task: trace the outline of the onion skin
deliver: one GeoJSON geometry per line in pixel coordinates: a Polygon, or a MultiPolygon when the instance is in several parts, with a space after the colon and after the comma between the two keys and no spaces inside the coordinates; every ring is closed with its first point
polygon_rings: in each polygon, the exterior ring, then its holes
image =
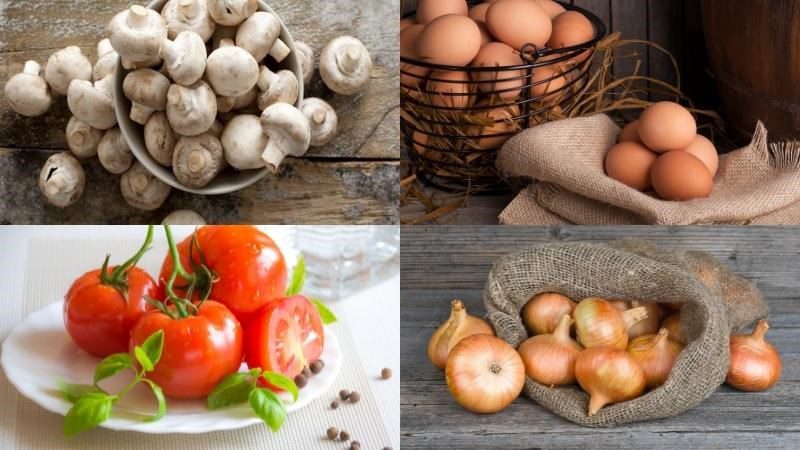
{"type": "Polygon", "coordinates": [[[671,315],[664,319],[661,325],[662,328],[666,328],[668,330],[669,338],[684,345],[686,344],[685,340],[683,336],[682,329],[681,318],[680,313],[676,313],[671,315]]]}
{"type": "Polygon", "coordinates": [[[576,383],[575,372],[575,361],[584,348],[570,337],[570,327],[573,321],[569,315],[563,315],[553,334],[543,334],[534,336],[524,341],[518,348],[518,352],[522,358],[525,368],[526,375],[538,383],[552,387],[572,384],[576,383]]]}
{"type": "Polygon", "coordinates": [[[547,334],[553,333],[562,317],[567,314],[571,315],[577,304],[569,298],[561,294],[548,292],[538,294],[529,300],[524,307],[522,313],[522,320],[528,330],[532,335],[547,334]]]}
{"type": "Polygon", "coordinates": [[[610,346],[599,346],[585,349],[579,356],[576,362],[575,371],[577,380],[580,385],[590,396],[588,415],[593,416],[606,405],[626,401],[638,397],[645,389],[645,377],[644,372],[637,362],[626,351],[610,346]]]}
{"type": "Polygon", "coordinates": [[[490,335],[481,334],[470,336],[460,341],[453,349],[447,361],[445,372],[448,387],[455,400],[467,410],[478,413],[496,413],[506,408],[521,394],[525,380],[525,371],[523,361],[514,348],[501,339],[490,335]]]}
{"type": "Polygon", "coordinates": [[[627,310],[631,307],[629,302],[621,300],[608,300],[610,304],[620,311],[623,312],[627,310]]]}
{"type": "Polygon", "coordinates": [[[634,308],[621,312],[606,300],[598,298],[588,298],[581,301],[574,310],[578,342],[587,348],[597,346],[611,346],[624,350],[628,343],[628,329],[637,322],[647,317],[647,313],[644,307],[634,308]]]}
{"type": "Polygon", "coordinates": [[[631,301],[631,307],[633,308],[641,306],[645,308],[647,312],[647,317],[631,326],[628,331],[629,340],[645,335],[654,335],[659,331],[661,318],[661,308],[659,304],[655,303],[647,303],[636,301],[631,301]]]}
{"type": "Polygon", "coordinates": [[[760,320],[751,335],[733,335],[730,340],[730,365],[726,381],[730,385],[738,390],[753,392],[764,391],[772,387],[780,378],[782,367],[781,360],[777,350],[763,338],[769,327],[765,320],[760,320]]]}
{"type": "Polygon", "coordinates": [[[487,322],[480,318],[468,315],[464,304],[459,300],[453,300],[451,304],[451,311],[449,319],[436,330],[429,341],[427,349],[428,357],[435,366],[441,369],[445,368],[446,362],[450,352],[462,339],[475,334],[485,334],[494,335],[495,333],[492,327],[487,322]]]}
{"type": "Polygon", "coordinates": [[[668,338],[669,331],[665,328],[661,328],[657,334],[644,335],[633,339],[628,346],[627,351],[639,364],[644,372],[646,387],[649,389],[653,389],[665,383],[679,354],[683,350],[683,345],[668,338]]]}

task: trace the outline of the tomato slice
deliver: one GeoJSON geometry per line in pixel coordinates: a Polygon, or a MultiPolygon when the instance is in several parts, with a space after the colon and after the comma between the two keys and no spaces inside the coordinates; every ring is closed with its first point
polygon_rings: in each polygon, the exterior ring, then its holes
{"type": "Polygon", "coordinates": [[[324,347],[324,332],[318,309],[305,297],[299,295],[273,301],[254,314],[253,318],[245,326],[245,351],[247,364],[251,368],[259,367],[265,370],[280,373],[288,377],[293,378],[300,374],[303,368],[318,360],[324,347]]]}

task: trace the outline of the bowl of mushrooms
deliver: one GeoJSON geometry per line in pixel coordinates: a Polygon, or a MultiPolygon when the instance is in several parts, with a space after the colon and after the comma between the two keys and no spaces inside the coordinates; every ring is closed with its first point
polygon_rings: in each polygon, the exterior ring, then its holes
{"type": "MultiPolygon", "coordinates": [[[[168,195],[168,188],[152,180],[153,176],[167,185],[189,192],[208,195],[229,193],[247,187],[278,168],[285,156],[302,156],[308,148],[310,136],[308,121],[298,109],[303,99],[302,64],[289,31],[270,7],[261,0],[155,0],[146,7],[134,5],[116,15],[108,24],[109,44],[119,57],[113,81],[113,106],[121,135],[144,170],[124,172],[122,184],[141,196],[168,195]]],[[[100,155],[105,167],[113,167],[114,155],[100,155]]]]}

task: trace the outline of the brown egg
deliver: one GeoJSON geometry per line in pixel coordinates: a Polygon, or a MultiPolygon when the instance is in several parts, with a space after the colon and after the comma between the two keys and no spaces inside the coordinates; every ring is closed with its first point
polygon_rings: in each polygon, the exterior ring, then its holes
{"type": "Polygon", "coordinates": [[[606,173],[609,177],[637,190],[642,191],[649,189],[652,186],[650,172],[653,165],[659,156],[640,144],[633,142],[622,142],[612,147],[606,155],[605,164],[605,169],[606,173]]]}
{"type": "Polygon", "coordinates": [[[551,19],[554,19],[558,16],[566,11],[564,7],[552,0],[535,0],[538,2],[539,6],[547,12],[551,19]]]}
{"type": "Polygon", "coordinates": [[[711,175],[704,163],[696,157],[684,151],[670,151],[658,157],[651,170],[651,178],[654,189],[663,200],[688,200],[707,197],[712,193],[713,183],[711,175]]]}
{"type": "Polygon", "coordinates": [[[565,94],[563,89],[567,83],[567,77],[552,69],[545,67],[535,69],[529,84],[531,84],[530,93],[532,97],[540,97],[539,102],[550,102],[562,99],[565,94]],[[551,93],[550,95],[544,95],[551,93]]]}
{"type": "MultiPolygon", "coordinates": [[[[419,56],[416,50],[416,43],[421,33],[426,26],[419,24],[410,26],[400,32],[400,50],[401,56],[419,60],[419,56]]],[[[431,69],[426,68],[409,63],[401,63],[401,86],[410,90],[416,88],[424,79],[429,74],[431,69]]]]}
{"type": "Polygon", "coordinates": [[[484,22],[485,24],[486,18],[486,12],[491,4],[489,3],[481,3],[474,6],[469,9],[469,17],[478,22],[484,22]]]}
{"type": "Polygon", "coordinates": [[[430,75],[430,80],[427,85],[428,94],[432,105],[438,107],[445,107],[464,108],[469,105],[470,97],[468,94],[470,90],[469,76],[466,72],[460,71],[433,71],[430,75]]]}
{"type": "Polygon", "coordinates": [[[457,15],[451,14],[436,18],[424,28],[417,41],[416,49],[421,59],[436,64],[456,66],[467,66],[479,52],[482,40],[480,30],[476,22],[465,15],[457,15]]]}
{"type": "MultiPolygon", "coordinates": [[[[509,101],[516,99],[525,83],[523,70],[499,70],[497,71],[473,72],[473,76],[477,83],[478,89],[483,92],[503,91],[498,94],[503,99],[509,101]],[[496,81],[504,79],[508,81],[496,81]]],[[[482,67],[515,66],[522,65],[523,61],[513,48],[501,42],[491,42],[483,46],[472,62],[471,67],[482,67]]]]}
{"type": "Polygon", "coordinates": [[[417,24],[416,19],[413,17],[409,17],[411,18],[406,18],[401,20],[400,23],[400,29],[401,31],[410,26],[415,25],[417,24]]]}
{"type": "Polygon", "coordinates": [[[529,0],[501,0],[492,3],[486,13],[486,23],[492,35],[500,41],[507,44],[516,50],[521,50],[524,45],[529,43],[539,47],[544,46],[550,37],[552,29],[552,23],[548,14],[536,2],[529,0]]]}
{"type": "MultiPolygon", "coordinates": [[[[507,107],[498,107],[491,109],[476,110],[473,114],[478,117],[490,119],[494,121],[494,125],[483,127],[474,127],[470,129],[470,134],[475,135],[492,135],[504,133],[512,133],[520,130],[519,120],[512,120],[520,115],[519,108],[515,105],[507,107]]],[[[490,137],[484,137],[478,140],[476,144],[478,148],[485,150],[499,148],[509,139],[514,135],[512,134],[490,137]]],[[[482,100],[476,104],[476,108],[488,106],[488,101],[482,100]]]]}
{"type": "Polygon", "coordinates": [[[685,149],[693,140],[697,133],[696,121],[689,111],[677,103],[664,101],[653,104],[643,111],[639,119],[639,135],[643,143],[649,148],[659,153],[667,151],[685,149]]]}
{"type": "Polygon", "coordinates": [[[635,120],[627,124],[621,131],[618,137],[618,142],[631,142],[642,143],[638,133],[639,121],[635,120]]]}
{"type": "Polygon", "coordinates": [[[485,23],[486,22],[476,21],[481,33],[481,46],[482,46],[494,41],[494,39],[485,23]]]}
{"type": "Polygon", "coordinates": [[[698,134],[689,146],[684,150],[700,159],[705,164],[711,174],[712,178],[717,174],[719,160],[716,149],[712,142],[703,136],[698,134]]]}
{"type": "Polygon", "coordinates": [[[416,16],[419,23],[423,24],[427,24],[439,17],[450,14],[456,14],[466,16],[468,13],[468,6],[466,0],[418,0],[416,16]]]}
{"type": "MultiPolygon", "coordinates": [[[[553,28],[551,36],[547,43],[548,48],[559,49],[573,46],[583,44],[589,41],[593,38],[595,33],[594,28],[590,21],[581,13],[574,11],[567,11],[557,16],[553,21],[553,28]]],[[[577,56],[572,59],[577,63],[580,63],[586,60],[592,53],[588,50],[582,52],[577,56]]]]}

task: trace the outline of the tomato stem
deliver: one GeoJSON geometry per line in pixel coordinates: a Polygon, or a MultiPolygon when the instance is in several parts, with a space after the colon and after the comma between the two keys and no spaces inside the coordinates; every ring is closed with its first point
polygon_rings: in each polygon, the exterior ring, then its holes
{"type": "Polygon", "coordinates": [[[139,250],[128,260],[114,269],[110,275],[108,273],[108,263],[111,256],[107,254],[101,269],[100,278],[101,284],[110,286],[118,290],[127,301],[127,293],[128,289],[127,278],[127,272],[138,263],[143,256],[150,248],[153,236],[153,226],[149,224],[145,240],[139,250]]]}
{"type": "Polygon", "coordinates": [[[176,295],[174,289],[174,284],[178,275],[185,279],[189,284],[188,291],[190,297],[197,279],[194,275],[187,272],[182,265],[179,254],[172,235],[171,229],[169,225],[164,225],[165,232],[167,239],[170,254],[173,261],[173,267],[172,272],[166,286],[166,294],[175,306],[181,318],[189,317],[190,313],[187,309],[192,308],[196,314],[197,308],[191,302],[176,295]]]}

